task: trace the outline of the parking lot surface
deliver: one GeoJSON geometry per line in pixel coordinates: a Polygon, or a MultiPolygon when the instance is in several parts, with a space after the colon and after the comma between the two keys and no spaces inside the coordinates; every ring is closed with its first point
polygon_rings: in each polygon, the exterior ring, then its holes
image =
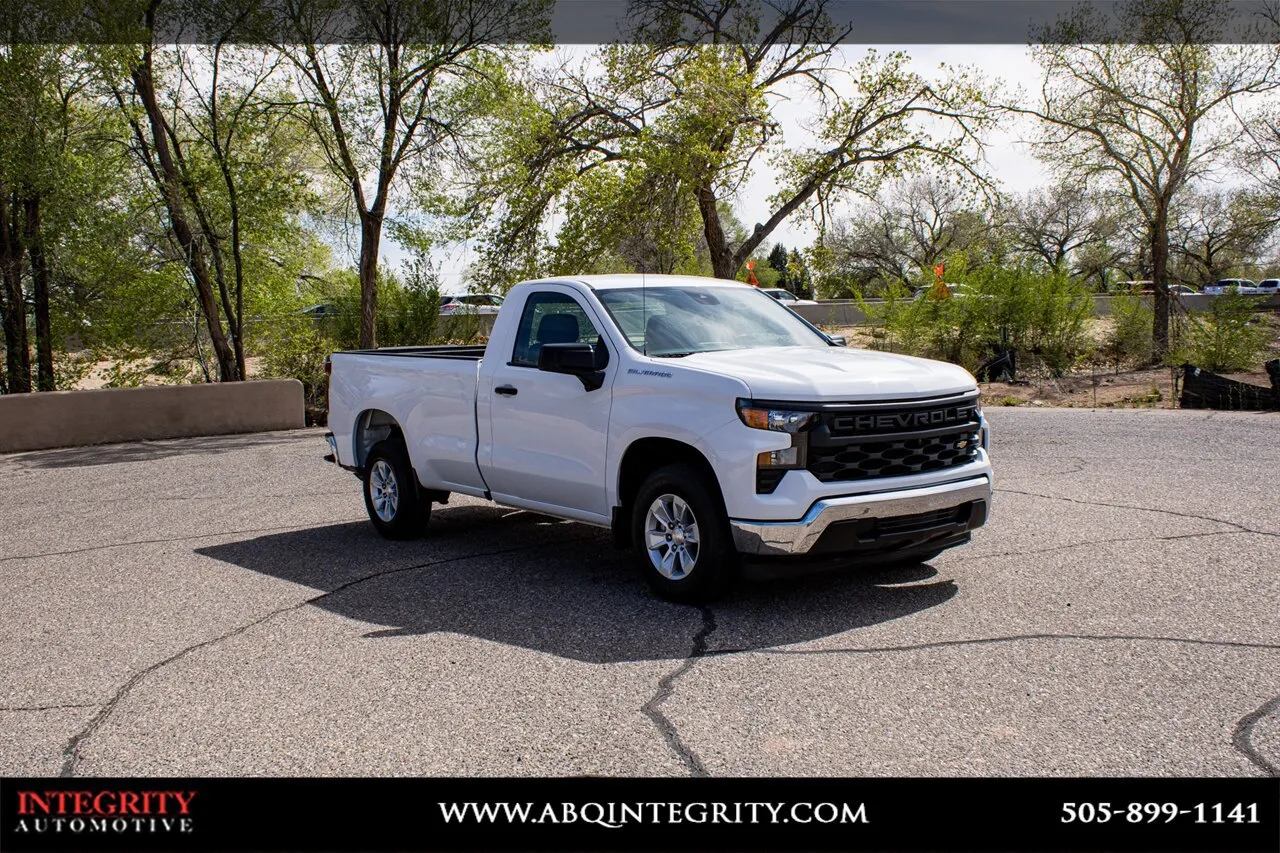
{"type": "Polygon", "coordinates": [[[1280,773],[1280,539],[1276,414],[1000,409],[989,412],[998,485],[993,519],[969,545],[907,570],[846,569],[796,578],[746,580],[722,603],[699,609],[655,600],[604,531],[455,497],[433,514],[428,537],[412,542],[384,542],[367,523],[357,480],[323,460],[320,430],[0,455],[0,775],[1272,775],[1280,773]]]}

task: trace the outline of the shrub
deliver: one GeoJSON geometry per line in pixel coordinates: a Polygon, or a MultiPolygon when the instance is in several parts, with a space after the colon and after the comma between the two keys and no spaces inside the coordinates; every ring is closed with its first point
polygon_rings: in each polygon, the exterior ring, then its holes
{"type": "Polygon", "coordinates": [[[1148,300],[1136,295],[1123,294],[1114,296],[1111,302],[1114,325],[1103,345],[1103,352],[1118,369],[1122,362],[1130,361],[1149,362],[1153,348],[1154,311],[1148,300]]]}
{"type": "Polygon", "coordinates": [[[333,340],[321,330],[311,318],[299,317],[273,323],[268,332],[258,341],[263,358],[261,375],[265,378],[296,378],[303,384],[305,409],[308,423],[315,425],[324,423],[328,379],[324,369],[325,358],[335,349],[333,340]]]}
{"type": "Polygon", "coordinates": [[[955,362],[974,371],[996,349],[1010,348],[1036,356],[1055,374],[1065,373],[1090,350],[1088,327],[1092,314],[1091,295],[1084,286],[1059,273],[1041,274],[1024,267],[1001,268],[989,267],[964,274],[965,294],[946,299],[911,298],[902,284],[890,288],[882,305],[872,305],[860,299],[860,306],[874,324],[883,325],[888,348],[955,362]]]}
{"type": "Polygon", "coordinates": [[[1172,354],[1172,360],[1179,362],[1186,361],[1210,371],[1223,372],[1250,370],[1261,362],[1269,337],[1266,328],[1256,320],[1259,300],[1255,297],[1229,294],[1215,297],[1207,311],[1188,315],[1186,329],[1182,337],[1182,346],[1172,354]]]}

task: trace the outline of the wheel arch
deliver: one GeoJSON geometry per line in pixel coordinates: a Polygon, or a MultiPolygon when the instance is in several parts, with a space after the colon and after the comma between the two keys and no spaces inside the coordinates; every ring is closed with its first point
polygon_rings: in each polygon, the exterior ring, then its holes
{"type": "Polygon", "coordinates": [[[619,463],[617,478],[617,502],[613,509],[611,526],[615,546],[624,549],[631,545],[631,513],[635,498],[647,477],[660,468],[673,464],[685,463],[702,474],[723,510],[724,506],[723,494],[713,466],[704,454],[694,446],[676,439],[661,437],[647,437],[636,440],[628,446],[619,463]]]}
{"type": "Polygon", "coordinates": [[[381,409],[366,409],[357,416],[352,435],[352,442],[356,469],[363,470],[370,450],[380,441],[395,437],[404,445],[403,430],[395,417],[381,409]]]}

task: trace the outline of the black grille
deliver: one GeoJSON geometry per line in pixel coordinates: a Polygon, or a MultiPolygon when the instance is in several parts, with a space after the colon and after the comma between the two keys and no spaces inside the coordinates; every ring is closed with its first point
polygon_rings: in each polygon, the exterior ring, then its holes
{"type": "Polygon", "coordinates": [[[758,469],[756,476],[756,492],[759,494],[772,494],[783,477],[787,473],[786,469],[758,469]]]}
{"type": "Polygon", "coordinates": [[[855,481],[927,473],[967,464],[977,460],[980,443],[980,423],[977,416],[976,399],[971,397],[957,403],[942,405],[927,402],[893,404],[823,413],[819,427],[808,434],[807,469],[820,481],[855,481]]]}

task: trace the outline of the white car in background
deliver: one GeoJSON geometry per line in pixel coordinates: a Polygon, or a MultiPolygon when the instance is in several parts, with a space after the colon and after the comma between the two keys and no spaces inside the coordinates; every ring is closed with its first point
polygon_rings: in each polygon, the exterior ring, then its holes
{"type": "Polygon", "coordinates": [[[1209,295],[1221,295],[1230,293],[1250,295],[1260,293],[1256,284],[1250,279],[1222,279],[1204,288],[1204,294],[1209,295]]]}
{"type": "Polygon", "coordinates": [[[789,291],[781,288],[762,288],[761,291],[770,296],[784,305],[788,306],[805,305],[819,305],[817,301],[798,297],[789,291]]]}
{"type": "Polygon", "coordinates": [[[497,314],[505,297],[496,294],[482,293],[478,294],[446,295],[441,297],[440,314],[447,315],[467,313],[474,314],[497,314]]]}

